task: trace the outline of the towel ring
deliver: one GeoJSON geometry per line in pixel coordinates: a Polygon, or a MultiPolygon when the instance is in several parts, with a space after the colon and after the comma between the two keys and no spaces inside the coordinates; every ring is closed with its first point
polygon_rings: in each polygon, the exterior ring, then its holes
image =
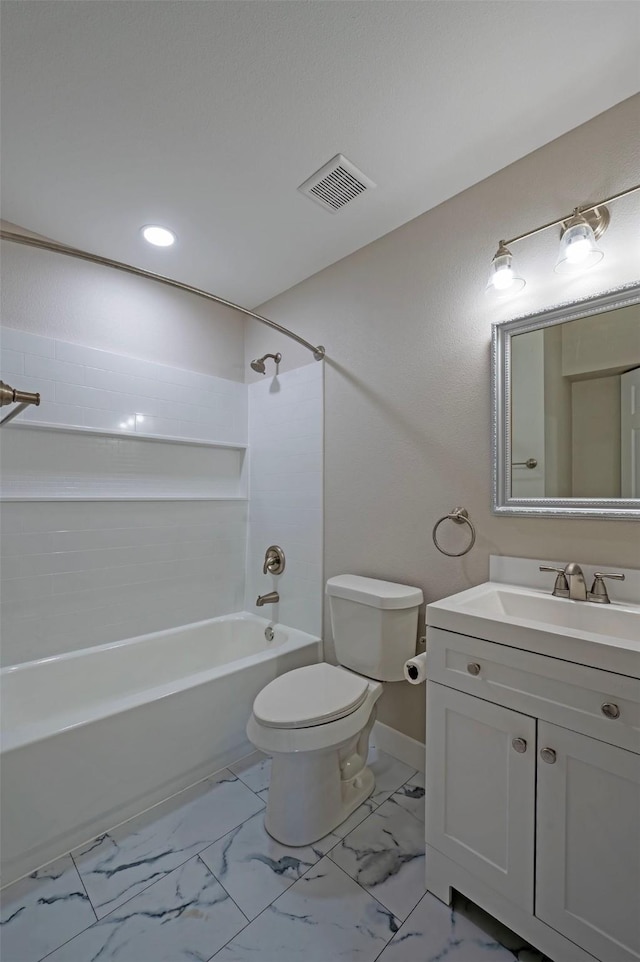
{"type": "Polygon", "coordinates": [[[469,552],[475,543],[476,535],[475,527],[469,518],[467,510],[463,507],[456,507],[449,513],[439,519],[434,526],[432,533],[433,540],[436,547],[440,552],[449,557],[459,557],[469,552]],[[470,530],[471,538],[467,547],[461,551],[453,553],[442,548],[437,539],[437,530],[444,520],[451,520],[457,524],[467,524],[470,530]]]}

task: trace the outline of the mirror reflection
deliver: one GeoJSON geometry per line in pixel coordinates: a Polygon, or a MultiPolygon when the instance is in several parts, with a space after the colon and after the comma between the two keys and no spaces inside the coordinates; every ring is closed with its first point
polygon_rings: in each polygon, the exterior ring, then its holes
{"type": "Polygon", "coordinates": [[[640,303],[593,315],[515,335],[511,339],[511,494],[514,498],[592,499],[640,498],[640,303]]]}

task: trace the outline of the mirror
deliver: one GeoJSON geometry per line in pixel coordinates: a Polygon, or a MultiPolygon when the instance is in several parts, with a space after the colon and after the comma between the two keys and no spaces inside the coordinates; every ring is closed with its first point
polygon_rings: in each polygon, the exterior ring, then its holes
{"type": "Polygon", "coordinates": [[[493,326],[492,349],[493,454],[493,509],[496,514],[640,519],[640,284],[636,284],[493,326]]]}

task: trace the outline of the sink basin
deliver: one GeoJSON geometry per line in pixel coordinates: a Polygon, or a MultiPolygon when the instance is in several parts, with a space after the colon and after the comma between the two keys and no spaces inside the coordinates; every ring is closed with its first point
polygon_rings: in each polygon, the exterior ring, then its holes
{"type": "Polygon", "coordinates": [[[617,638],[640,642],[640,606],[623,606],[613,603],[606,605],[573,601],[548,595],[533,589],[510,587],[490,583],[482,586],[485,590],[477,593],[475,598],[469,598],[460,602],[460,608],[486,615],[522,619],[553,627],[607,635],[617,638]]]}
{"type": "Polygon", "coordinates": [[[613,671],[622,671],[640,678],[640,605],[612,603],[605,605],[553,597],[549,592],[507,584],[488,582],[427,606],[427,625],[572,660],[613,671]]]}

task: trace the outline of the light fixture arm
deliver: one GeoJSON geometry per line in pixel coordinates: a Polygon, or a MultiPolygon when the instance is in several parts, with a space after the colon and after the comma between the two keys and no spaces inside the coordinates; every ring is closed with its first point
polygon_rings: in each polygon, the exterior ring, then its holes
{"type": "Polygon", "coordinates": [[[562,225],[574,215],[576,211],[580,214],[584,214],[594,210],[632,193],[636,191],[640,190],[640,184],[632,187],[606,198],[592,205],[576,207],[573,212],[569,214],[507,240],[500,241],[500,244],[508,247],[514,243],[532,236],[543,231],[553,227],[562,225]]]}

